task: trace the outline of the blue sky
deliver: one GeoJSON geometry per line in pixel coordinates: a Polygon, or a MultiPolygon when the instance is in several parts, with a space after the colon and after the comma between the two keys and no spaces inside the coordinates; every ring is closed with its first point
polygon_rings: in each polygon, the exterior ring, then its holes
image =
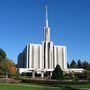
{"type": "Polygon", "coordinates": [[[0,48],[4,49],[6,52],[8,57],[11,59],[16,63],[17,63],[17,57],[19,53],[23,50],[26,44],[33,43],[42,43],[43,39],[43,28],[45,25],[45,7],[46,3],[48,6],[48,10],[49,26],[51,29],[51,39],[54,43],[56,45],[63,45],[67,46],[68,54],[68,62],[71,62],[72,59],[76,60],[81,59],[82,61],[86,60],[89,61],[90,59],[90,40],[89,42],[90,34],[90,0],[0,0],[0,48]]]}

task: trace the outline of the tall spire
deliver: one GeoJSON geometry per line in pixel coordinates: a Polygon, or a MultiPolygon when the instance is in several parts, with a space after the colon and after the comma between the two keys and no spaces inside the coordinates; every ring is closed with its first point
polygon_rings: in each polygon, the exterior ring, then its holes
{"type": "Polygon", "coordinates": [[[45,13],[46,13],[45,21],[44,34],[44,39],[45,43],[47,40],[49,43],[50,39],[50,28],[48,26],[48,9],[46,4],[46,9],[45,13]]]}
{"type": "Polygon", "coordinates": [[[48,27],[48,9],[46,4],[46,27],[48,27]]]}

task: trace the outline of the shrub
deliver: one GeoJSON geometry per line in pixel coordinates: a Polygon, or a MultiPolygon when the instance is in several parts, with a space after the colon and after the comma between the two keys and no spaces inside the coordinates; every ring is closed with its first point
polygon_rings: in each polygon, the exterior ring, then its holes
{"type": "Polygon", "coordinates": [[[3,83],[11,83],[15,84],[19,83],[19,81],[12,78],[0,78],[0,82],[3,83]]]}
{"type": "Polygon", "coordinates": [[[63,72],[59,65],[58,64],[52,74],[52,79],[61,80],[63,79],[63,72]]]}
{"type": "Polygon", "coordinates": [[[69,85],[85,85],[90,84],[90,82],[88,81],[67,81],[53,80],[34,80],[26,79],[22,79],[22,82],[25,83],[29,83],[40,84],[44,84],[54,86],[69,85]]]}

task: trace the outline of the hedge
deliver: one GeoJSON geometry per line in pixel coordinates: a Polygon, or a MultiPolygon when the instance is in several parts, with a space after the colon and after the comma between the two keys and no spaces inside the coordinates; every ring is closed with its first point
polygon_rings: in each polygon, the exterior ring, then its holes
{"type": "Polygon", "coordinates": [[[56,86],[65,85],[85,85],[90,84],[90,81],[66,81],[52,80],[35,80],[25,79],[20,80],[24,83],[29,83],[40,84],[44,84],[56,86]]]}

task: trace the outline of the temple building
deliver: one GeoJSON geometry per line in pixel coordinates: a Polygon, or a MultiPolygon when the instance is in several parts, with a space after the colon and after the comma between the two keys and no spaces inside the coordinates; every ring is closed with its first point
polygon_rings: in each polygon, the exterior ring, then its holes
{"type": "Polygon", "coordinates": [[[19,71],[20,73],[25,72],[30,72],[32,73],[32,77],[35,78],[35,73],[39,73],[41,74],[41,78],[45,77],[44,76],[44,73],[49,72],[50,72],[50,75],[52,75],[52,71],[53,71],[57,64],[59,64],[62,70],[64,71],[68,71],[67,66],[67,47],[65,46],[58,45],[54,45],[53,41],[50,40],[50,28],[48,24],[48,14],[47,5],[46,7],[46,17],[45,21],[44,34],[44,39],[41,44],[27,44],[25,48],[18,56],[18,65],[19,71]]]}

